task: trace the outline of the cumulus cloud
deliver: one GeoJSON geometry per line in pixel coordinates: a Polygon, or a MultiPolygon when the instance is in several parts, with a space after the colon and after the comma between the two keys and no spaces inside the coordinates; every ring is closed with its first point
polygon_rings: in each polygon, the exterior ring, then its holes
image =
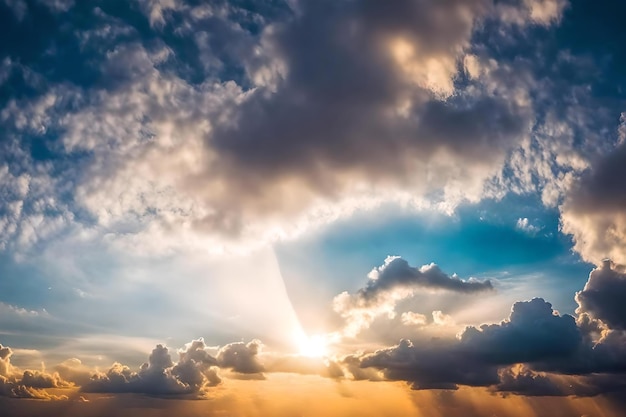
{"type": "Polygon", "coordinates": [[[626,307],[623,300],[626,299],[626,274],[611,268],[611,261],[605,260],[601,268],[595,269],[591,272],[588,280],[583,290],[576,293],[576,300],[579,305],[579,312],[584,312],[589,314],[593,318],[598,319],[607,324],[610,328],[622,330],[626,330],[626,307]]]}
{"type": "Polygon", "coordinates": [[[336,379],[344,376],[343,366],[332,358],[317,358],[277,352],[268,352],[261,355],[262,343],[256,339],[248,343],[240,342],[229,343],[219,348],[207,346],[202,338],[190,342],[178,351],[178,362],[173,362],[169,349],[162,345],[157,345],[149,356],[148,361],[136,371],[121,363],[114,363],[105,373],[86,366],[78,358],[69,359],[55,366],[56,372],[51,375],[36,371],[26,371],[22,380],[24,386],[36,388],[58,388],[71,386],[66,381],[70,381],[84,392],[91,393],[135,393],[161,396],[205,397],[211,392],[210,388],[218,385],[223,381],[219,371],[232,371],[226,374],[229,378],[253,380],[265,380],[265,372],[291,373],[316,375],[336,379]],[[209,352],[216,352],[215,357],[209,352]]]}
{"type": "Polygon", "coordinates": [[[27,370],[23,372],[22,377],[20,383],[28,387],[43,389],[44,388],[56,388],[67,387],[71,385],[61,378],[58,373],[50,374],[36,370],[32,371],[31,370],[27,370]]]}
{"type": "Polygon", "coordinates": [[[491,282],[489,280],[481,281],[471,278],[466,281],[459,279],[456,275],[450,276],[446,275],[438,266],[432,263],[419,268],[411,267],[407,261],[399,257],[393,256],[389,256],[385,261],[383,265],[372,270],[368,276],[370,280],[365,288],[359,292],[360,296],[367,299],[375,298],[380,293],[393,290],[398,288],[413,287],[437,290],[445,290],[463,293],[471,293],[485,291],[493,289],[491,282]]]}
{"type": "Polygon", "coordinates": [[[579,304],[577,319],[567,314],[561,315],[552,308],[551,304],[540,298],[515,303],[508,319],[498,324],[484,324],[478,327],[469,326],[454,339],[435,339],[415,344],[409,340],[401,340],[398,345],[371,353],[346,356],[346,362],[356,379],[368,378],[368,368],[377,369],[386,379],[407,381],[413,389],[454,389],[457,385],[490,386],[492,390],[534,396],[591,396],[623,389],[626,378],[626,332],[623,327],[623,315],[618,302],[623,274],[612,269],[607,260],[603,267],[592,271],[584,290],[577,293],[576,299],[579,304]]]}
{"type": "Polygon", "coordinates": [[[58,373],[50,374],[42,371],[34,370],[26,370],[22,372],[10,363],[13,352],[9,347],[0,345],[0,396],[16,398],[24,398],[50,400],[66,400],[68,397],[64,395],[57,395],[47,392],[45,388],[66,388],[72,385],[60,377],[58,373]]]}
{"type": "Polygon", "coordinates": [[[189,344],[187,349],[179,353],[179,362],[175,364],[172,360],[168,348],[162,345],[157,345],[150,355],[148,361],[141,366],[138,371],[133,371],[128,367],[119,363],[114,363],[107,372],[95,373],[87,383],[80,388],[85,392],[108,392],[121,393],[126,392],[156,395],[180,395],[187,394],[202,395],[208,387],[215,386],[221,382],[216,366],[216,360],[204,351],[204,341],[200,339],[189,344]]]}
{"type": "MultiPolygon", "coordinates": [[[[354,294],[344,292],[336,296],[333,301],[333,309],[346,320],[345,335],[354,336],[367,327],[378,317],[385,315],[391,318],[395,317],[395,305],[401,300],[411,297],[418,291],[446,291],[469,294],[494,290],[490,280],[481,281],[471,278],[467,280],[462,280],[455,275],[449,277],[435,264],[425,265],[419,268],[411,267],[407,261],[399,257],[390,256],[386,259],[384,264],[374,269],[368,274],[369,280],[366,286],[354,294]]],[[[444,315],[440,312],[433,312],[433,321],[438,322],[444,322],[444,315]]],[[[401,319],[406,322],[420,320],[419,316],[407,314],[401,319]]]]}
{"type": "Polygon", "coordinates": [[[244,374],[254,374],[263,379],[262,373],[265,369],[258,359],[258,355],[262,347],[261,341],[255,340],[248,343],[241,342],[237,342],[226,345],[219,350],[217,356],[217,362],[220,367],[231,368],[233,371],[244,374]]]}
{"type": "Polygon", "coordinates": [[[449,390],[458,384],[476,386],[489,386],[499,382],[498,369],[503,366],[571,355],[579,345],[581,337],[573,317],[567,315],[561,316],[553,311],[550,304],[541,299],[534,299],[527,302],[519,302],[514,305],[509,319],[499,324],[484,325],[479,328],[467,327],[456,340],[435,340],[417,345],[408,340],[402,340],[397,346],[365,355],[361,359],[361,366],[381,369],[387,379],[409,381],[414,389],[444,388],[449,390]]]}
{"type": "Polygon", "coordinates": [[[582,338],[574,318],[569,315],[559,315],[552,308],[551,304],[540,298],[525,302],[518,302],[514,304],[509,319],[499,324],[483,325],[479,328],[469,327],[460,335],[460,343],[466,351],[470,352],[485,361],[500,364],[525,363],[553,357],[560,357],[567,356],[575,351],[582,338]]]}
{"type": "Polygon", "coordinates": [[[480,365],[467,359],[456,346],[439,341],[434,341],[426,345],[422,344],[416,345],[405,339],[400,341],[398,345],[363,356],[359,365],[366,368],[371,367],[381,370],[385,378],[389,380],[403,380],[409,382],[413,389],[456,389],[457,384],[476,386],[488,386],[498,382],[497,366],[483,363],[480,365]]]}

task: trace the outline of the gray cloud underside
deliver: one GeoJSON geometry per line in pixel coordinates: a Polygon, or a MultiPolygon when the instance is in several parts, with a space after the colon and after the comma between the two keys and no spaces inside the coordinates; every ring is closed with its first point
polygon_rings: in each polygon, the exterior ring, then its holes
{"type": "Polygon", "coordinates": [[[407,261],[399,257],[392,257],[387,259],[384,265],[376,269],[370,273],[370,280],[365,288],[359,291],[359,296],[366,299],[375,298],[378,293],[388,291],[398,287],[414,287],[438,290],[445,290],[462,293],[472,293],[493,290],[493,286],[489,280],[481,281],[475,279],[471,279],[464,281],[455,276],[450,276],[446,274],[435,264],[426,265],[420,268],[415,267],[411,267],[407,261]]]}

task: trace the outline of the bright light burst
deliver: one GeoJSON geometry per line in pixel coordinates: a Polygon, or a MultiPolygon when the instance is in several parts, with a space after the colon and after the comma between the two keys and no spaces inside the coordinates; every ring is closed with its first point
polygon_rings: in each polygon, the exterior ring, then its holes
{"type": "Polygon", "coordinates": [[[317,358],[328,356],[328,342],[326,338],[322,335],[318,335],[308,336],[303,333],[298,338],[299,354],[303,356],[312,357],[319,357],[317,358]]]}

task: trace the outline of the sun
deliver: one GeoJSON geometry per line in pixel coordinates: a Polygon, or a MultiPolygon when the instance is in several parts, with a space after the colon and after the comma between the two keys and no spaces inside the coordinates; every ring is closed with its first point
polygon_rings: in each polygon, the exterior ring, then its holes
{"type": "Polygon", "coordinates": [[[298,344],[300,349],[299,354],[303,356],[320,358],[328,355],[328,344],[326,338],[320,335],[307,336],[303,334],[299,338],[298,344]]]}

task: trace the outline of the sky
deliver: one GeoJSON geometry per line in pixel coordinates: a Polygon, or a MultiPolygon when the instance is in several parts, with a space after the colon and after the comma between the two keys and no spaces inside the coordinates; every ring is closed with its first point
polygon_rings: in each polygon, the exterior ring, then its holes
{"type": "Polygon", "coordinates": [[[614,417],[626,415],[626,97],[625,5],[617,1],[545,0],[0,0],[0,313],[0,416],[397,416],[614,417]]]}

